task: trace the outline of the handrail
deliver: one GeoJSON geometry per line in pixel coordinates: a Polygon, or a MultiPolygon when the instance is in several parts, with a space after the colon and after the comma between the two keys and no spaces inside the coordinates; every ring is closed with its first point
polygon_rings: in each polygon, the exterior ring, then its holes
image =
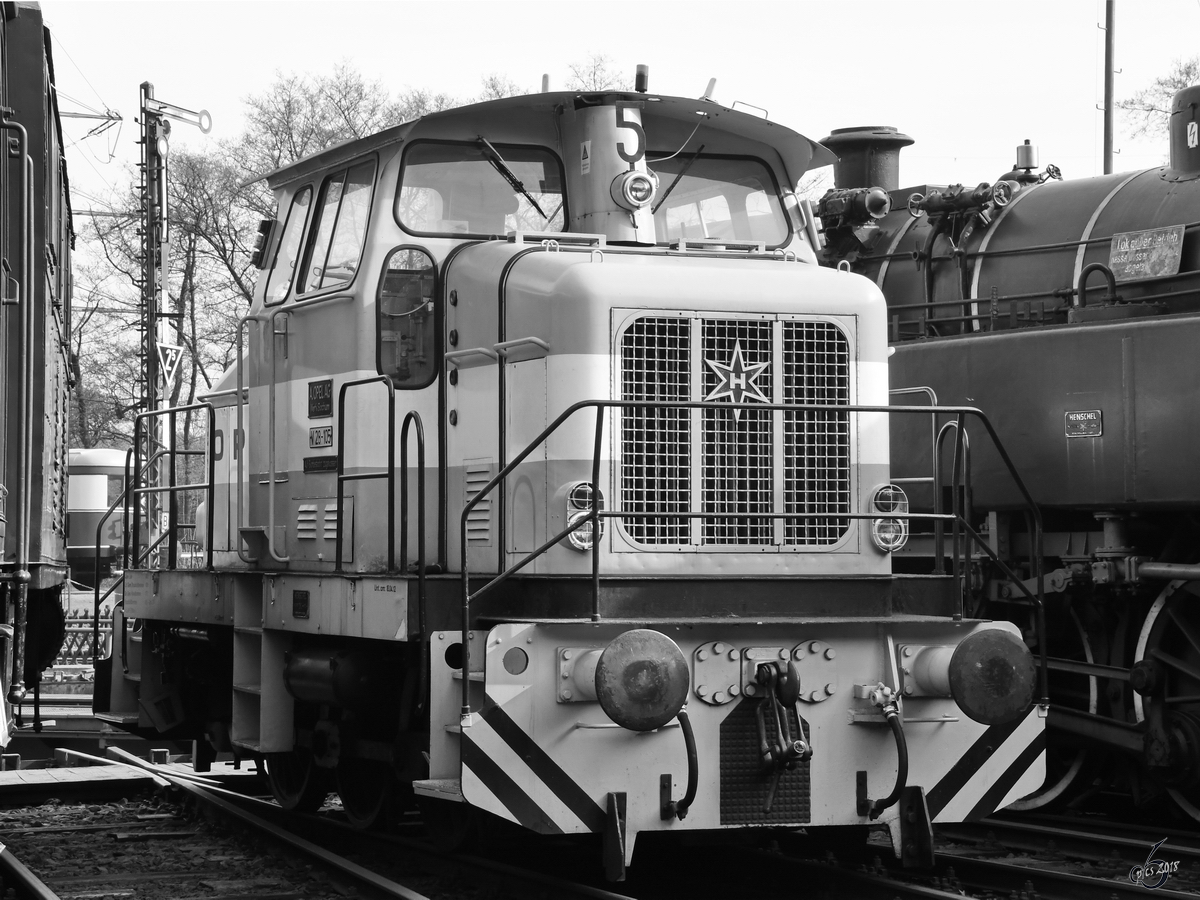
{"type": "Polygon", "coordinates": [[[369,480],[387,478],[387,573],[392,574],[395,570],[395,424],[395,390],[390,378],[382,375],[343,383],[340,387],[338,405],[337,472],[338,500],[336,526],[335,557],[335,572],[342,573],[344,486],[345,481],[369,480]],[[352,475],[344,475],[345,459],[344,444],[345,416],[345,397],[349,388],[373,383],[383,383],[388,393],[388,447],[387,468],[385,472],[363,473],[352,475]]]}
{"type": "MultiPolygon", "coordinates": [[[[175,499],[179,492],[204,490],[209,513],[206,530],[206,569],[212,570],[214,516],[213,511],[215,476],[215,409],[210,402],[205,401],[164,409],[141,412],[134,419],[133,452],[137,474],[129,480],[129,463],[127,454],[127,483],[122,495],[133,509],[132,555],[126,553],[125,566],[137,567],[161,544],[164,538],[168,539],[168,570],[176,566],[178,515],[175,499]],[[143,551],[140,550],[140,506],[138,496],[167,493],[169,497],[169,514],[167,530],[143,551]],[[174,437],[176,417],[180,413],[200,409],[207,409],[208,429],[206,450],[176,450],[174,437]],[[170,448],[156,451],[143,469],[140,465],[141,432],[144,420],[163,416],[168,416],[171,435],[170,448]],[[177,455],[207,455],[207,480],[201,483],[175,484],[175,468],[177,455]],[[168,486],[138,487],[138,483],[155,460],[163,456],[169,457],[168,486]]],[[[125,542],[128,548],[130,537],[127,533],[125,542]]]]}
{"type": "Polygon", "coordinates": [[[115,592],[117,588],[123,586],[125,578],[124,572],[108,589],[103,595],[99,595],[99,585],[97,584],[95,588],[96,594],[93,619],[93,645],[92,650],[93,664],[98,661],[99,629],[99,616],[101,604],[110,596],[115,592]]]}
{"type": "Polygon", "coordinates": [[[268,510],[267,541],[268,552],[272,559],[280,563],[290,562],[290,555],[278,553],[275,546],[276,442],[277,423],[276,418],[277,391],[276,368],[276,348],[277,338],[282,334],[287,340],[286,318],[284,332],[275,332],[277,318],[281,315],[288,316],[288,309],[278,309],[271,313],[268,320],[270,335],[270,381],[268,387],[268,495],[267,506],[268,510]]]}
{"type": "Polygon", "coordinates": [[[401,487],[400,505],[401,511],[401,571],[408,574],[408,433],[410,424],[415,424],[415,433],[417,445],[417,508],[418,515],[417,538],[418,543],[417,560],[418,592],[419,672],[416,696],[418,704],[423,704],[428,687],[429,649],[427,634],[425,475],[425,444],[423,424],[419,413],[413,410],[406,414],[401,429],[401,453],[400,457],[401,487]]]}
{"type": "Polygon", "coordinates": [[[243,540],[241,534],[242,525],[244,480],[243,471],[246,442],[243,437],[244,433],[244,418],[243,409],[246,402],[243,384],[243,343],[242,336],[245,325],[251,321],[260,321],[256,315],[247,315],[238,320],[236,331],[236,360],[235,364],[236,376],[236,425],[232,443],[232,453],[237,462],[236,469],[237,482],[236,495],[237,508],[233,519],[235,527],[234,536],[235,546],[239,558],[248,565],[253,565],[259,557],[249,557],[243,549],[243,540]]]}
{"type": "MultiPolygon", "coordinates": [[[[99,629],[98,624],[100,606],[103,600],[115,590],[116,586],[123,583],[124,574],[105,594],[103,599],[100,595],[100,580],[101,532],[104,524],[114,511],[118,505],[122,505],[124,509],[131,486],[131,483],[127,475],[122,492],[113,502],[97,523],[93,574],[94,584],[93,663],[97,660],[99,629]]],[[[126,451],[126,472],[128,473],[133,450],[132,446],[126,451]]],[[[127,548],[128,534],[122,536],[127,548]]]]}
{"type": "MultiPolygon", "coordinates": [[[[779,411],[939,415],[957,416],[953,484],[959,482],[965,416],[976,417],[981,423],[1024,500],[1033,530],[1036,595],[1004,565],[962,517],[960,498],[954,497],[955,512],[888,514],[886,518],[950,522],[954,529],[956,549],[960,525],[967,536],[980,544],[1038,610],[1037,628],[1040,654],[1041,704],[1048,703],[1048,670],[1045,634],[1044,589],[1041,576],[1042,516],[987,416],[978,408],[954,406],[873,406],[855,405],[648,401],[638,400],[585,400],[568,407],[465,504],[460,517],[462,672],[470,672],[470,603],[512,576],[574,531],[590,523],[597,538],[592,543],[593,621],[599,621],[599,583],[600,519],[628,516],[623,510],[600,511],[599,472],[605,409],[750,409],[779,411]],[[590,408],[597,409],[595,439],[592,463],[593,503],[590,513],[571,524],[559,534],[471,593],[467,548],[467,525],[469,513],[514,471],[543,442],[578,411],[590,408]]],[[[756,520],[831,518],[852,520],[881,518],[880,513],[804,513],[803,512],[738,513],[741,518],[756,520]]],[[[712,516],[712,512],[679,512],[647,513],[638,511],[638,517],[701,518],[712,516]]],[[[463,677],[460,719],[464,727],[470,723],[469,678],[463,677]]],[[[954,575],[961,601],[964,577],[958,568],[956,554],[954,575]]]]}
{"type": "MultiPolygon", "coordinates": [[[[931,476],[911,479],[915,481],[930,481],[933,486],[933,513],[941,513],[941,485],[940,454],[937,450],[939,434],[937,416],[931,415],[930,420],[931,476]]],[[[944,574],[944,560],[941,551],[943,544],[943,524],[935,520],[934,527],[935,550],[939,551],[935,554],[934,567],[934,574],[944,574]]],[[[931,386],[914,386],[889,390],[889,396],[920,393],[929,397],[931,407],[938,406],[937,394],[931,386]]],[[[894,479],[893,483],[904,483],[910,479],[894,479]]]]}

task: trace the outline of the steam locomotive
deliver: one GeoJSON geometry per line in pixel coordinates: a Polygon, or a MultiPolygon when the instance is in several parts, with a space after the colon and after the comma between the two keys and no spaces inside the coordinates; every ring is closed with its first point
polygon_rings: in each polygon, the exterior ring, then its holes
{"type": "Polygon", "coordinates": [[[387,818],[396,801],[414,800],[448,842],[498,818],[542,834],[602,835],[608,877],[623,878],[638,834],[771,827],[865,830],[884,825],[907,862],[926,859],[932,823],[981,816],[1034,789],[1045,778],[1037,667],[1015,624],[962,614],[961,572],[894,574],[893,560],[915,521],[929,519],[958,538],[962,509],[922,517],[890,477],[889,420],[905,413],[888,408],[887,326],[883,296],[869,280],[818,266],[815,217],[792,189],[806,169],[833,162],[828,150],[785,127],[711,102],[651,94],[641,72],[635,92],[546,92],[443,111],[322,152],[269,175],[279,214],[261,226],[255,300],[239,331],[238,363],[200,406],[211,422],[205,481],[184,484],[173,446],[154,449],[162,479],[149,482],[140,441],[163,410],[139,415],[131,498],[157,495],[167,516],[142,525],[140,501],[127,506],[129,552],[110,657],[97,661],[96,712],[103,719],[145,737],[196,741],[198,765],[219,750],[263,760],[274,795],[286,809],[314,809],[335,789],[350,822],[365,828],[387,818]],[[193,528],[206,556],[201,570],[178,565],[178,532],[193,528]],[[169,498],[190,490],[203,498],[195,522],[181,523],[169,498]]]}
{"type": "Polygon", "coordinates": [[[50,39],[37,3],[5,3],[0,18],[0,129],[7,151],[0,166],[0,598],[0,679],[3,683],[3,708],[0,712],[0,744],[7,744],[12,705],[23,701],[31,685],[36,692],[42,670],[53,662],[64,637],[65,620],[60,600],[66,577],[66,487],[69,366],[67,356],[71,302],[70,260],[74,239],[50,39]]]}
{"type": "MultiPolygon", "coordinates": [[[[898,155],[913,140],[890,127],[835,130],[823,143],[839,155],[835,185],[817,204],[825,235],[822,263],[851,269],[878,284],[888,302],[892,389],[904,389],[898,401],[975,404],[987,411],[1044,514],[1045,530],[1038,548],[998,456],[969,425],[970,520],[985,531],[993,551],[1032,584],[1039,576],[1046,595],[1051,699],[1047,782],[1016,806],[1034,808],[1117,786],[1145,805],[1167,796],[1187,815],[1200,820],[1200,544],[1196,343],[1200,338],[1200,115],[1200,86],[1177,93],[1170,111],[1170,164],[1147,170],[1065,181],[1053,165],[1038,171],[1035,147],[1018,146],[1016,165],[992,184],[898,187],[898,155]]],[[[1036,650],[1029,624],[1035,607],[1001,583],[995,563],[979,553],[973,561],[969,609],[1021,623],[1036,650]]],[[[894,479],[900,482],[941,460],[929,432],[904,421],[892,430],[892,457],[903,460],[894,479]]],[[[937,559],[930,534],[915,534],[896,564],[904,571],[927,571],[937,559]]],[[[913,492],[914,508],[934,509],[950,501],[919,484],[913,492]]]]}

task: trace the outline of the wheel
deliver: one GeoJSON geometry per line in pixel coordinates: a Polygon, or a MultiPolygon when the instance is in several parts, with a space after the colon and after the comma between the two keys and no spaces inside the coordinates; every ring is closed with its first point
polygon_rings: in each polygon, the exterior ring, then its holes
{"type": "Polygon", "coordinates": [[[1180,590],[1187,582],[1174,580],[1164,588],[1150,607],[1139,634],[1135,652],[1136,667],[1143,667],[1157,684],[1147,697],[1134,691],[1132,702],[1134,715],[1139,724],[1160,715],[1166,740],[1157,748],[1148,740],[1147,754],[1155,756],[1156,749],[1167,756],[1164,765],[1148,766],[1150,774],[1162,783],[1178,808],[1191,819],[1200,823],[1200,617],[1199,600],[1188,590],[1180,590]]]}
{"type": "Polygon", "coordinates": [[[315,765],[310,752],[302,747],[289,752],[266,754],[267,779],[274,797],[283,809],[290,811],[313,812],[320,808],[328,793],[328,773],[315,765]]]}
{"type": "MultiPolygon", "coordinates": [[[[1092,760],[1094,749],[1077,747],[1063,736],[1051,731],[1047,736],[1046,763],[1046,780],[1039,789],[1009,805],[1007,809],[1015,811],[1029,811],[1067,802],[1082,788],[1086,787],[1093,769],[1092,760]]],[[[1056,605],[1048,610],[1047,629],[1051,637],[1050,655],[1090,663],[1095,662],[1091,641],[1073,607],[1056,605]]],[[[1093,714],[1097,713],[1099,698],[1097,677],[1054,671],[1049,673],[1049,692],[1054,702],[1093,714]]]]}
{"type": "Polygon", "coordinates": [[[372,827],[383,818],[392,794],[394,779],[391,766],[385,763],[369,760],[343,758],[339,760],[336,769],[336,785],[346,816],[352,826],[364,830],[372,827]]]}

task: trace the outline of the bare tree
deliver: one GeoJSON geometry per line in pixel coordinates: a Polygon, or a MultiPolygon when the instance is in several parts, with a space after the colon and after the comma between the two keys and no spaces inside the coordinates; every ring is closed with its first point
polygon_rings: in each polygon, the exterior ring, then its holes
{"type": "Polygon", "coordinates": [[[503,74],[492,73],[482,79],[483,90],[479,96],[475,98],[475,102],[480,102],[531,93],[520,86],[503,74]]]}
{"type": "Polygon", "coordinates": [[[612,61],[607,55],[594,53],[584,61],[569,64],[571,75],[566,84],[567,90],[573,90],[591,92],[612,90],[617,91],[628,91],[633,88],[628,79],[618,74],[612,66],[612,61]]]}
{"type": "Polygon", "coordinates": [[[1132,125],[1131,137],[1165,134],[1168,129],[1172,96],[1180,90],[1200,82],[1200,56],[1187,59],[1175,59],[1168,73],[1155,79],[1150,85],[1115,103],[1132,125]]]}

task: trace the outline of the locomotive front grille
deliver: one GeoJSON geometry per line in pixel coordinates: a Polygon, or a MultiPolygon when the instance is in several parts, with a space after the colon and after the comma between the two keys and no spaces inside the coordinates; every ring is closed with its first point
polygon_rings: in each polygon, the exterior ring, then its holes
{"type": "MultiPolygon", "coordinates": [[[[822,547],[838,543],[848,531],[851,496],[849,412],[777,411],[751,408],[653,409],[635,407],[622,410],[620,488],[623,528],[632,541],[651,546],[759,547],[822,547]],[[747,514],[802,514],[804,518],[746,518],[747,514]],[[670,514],[688,511],[703,514],[694,520],[670,514]]],[[[850,400],[850,347],[846,335],[833,322],[764,317],[705,319],[658,315],[637,317],[621,331],[621,400],[847,404],[850,400]]]]}

